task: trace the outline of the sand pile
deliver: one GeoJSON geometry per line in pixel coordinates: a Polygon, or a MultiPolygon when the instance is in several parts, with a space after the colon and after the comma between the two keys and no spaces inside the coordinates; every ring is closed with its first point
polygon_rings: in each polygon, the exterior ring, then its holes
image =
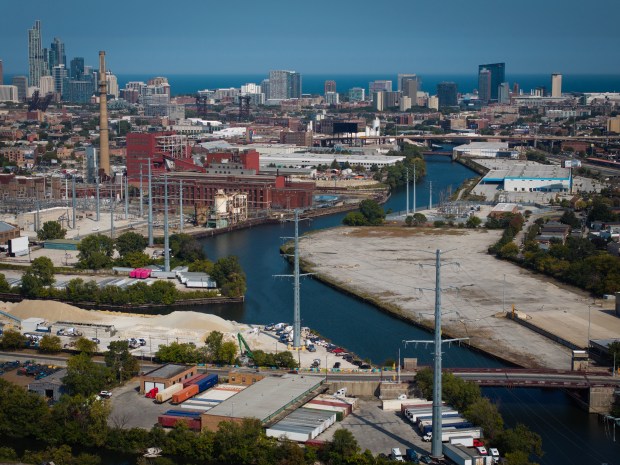
{"type": "Polygon", "coordinates": [[[210,314],[206,314],[190,311],[175,311],[170,314],[158,316],[148,323],[153,326],[160,326],[179,329],[183,329],[195,331],[210,331],[231,332],[239,330],[237,325],[233,322],[224,319],[218,316],[210,314]]]}
{"type": "Polygon", "coordinates": [[[7,307],[7,311],[21,319],[25,319],[35,317],[39,317],[49,321],[70,321],[80,323],[85,323],[98,322],[104,319],[102,315],[100,315],[96,312],[85,310],[65,303],[53,301],[25,300],[16,304],[5,304],[7,307]]]}

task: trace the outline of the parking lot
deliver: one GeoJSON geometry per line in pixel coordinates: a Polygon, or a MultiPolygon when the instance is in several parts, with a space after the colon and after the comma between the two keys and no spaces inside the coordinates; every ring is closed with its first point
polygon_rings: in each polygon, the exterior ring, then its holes
{"type": "Polygon", "coordinates": [[[174,407],[170,403],[156,404],[153,399],[146,398],[139,393],[139,378],[134,378],[123,386],[113,390],[112,395],[110,400],[112,409],[108,419],[108,424],[110,427],[133,428],[141,428],[150,429],[157,423],[159,415],[174,407]]]}
{"type": "Polygon", "coordinates": [[[420,455],[427,455],[430,451],[430,443],[423,442],[420,436],[410,423],[405,420],[400,416],[400,412],[386,411],[382,410],[379,399],[367,400],[359,399],[359,409],[353,411],[353,413],[318,437],[317,440],[331,440],[337,428],[344,428],[350,431],[358,442],[362,450],[368,449],[374,454],[382,453],[388,455],[393,447],[399,447],[403,453],[407,449],[414,449],[420,455]]]}

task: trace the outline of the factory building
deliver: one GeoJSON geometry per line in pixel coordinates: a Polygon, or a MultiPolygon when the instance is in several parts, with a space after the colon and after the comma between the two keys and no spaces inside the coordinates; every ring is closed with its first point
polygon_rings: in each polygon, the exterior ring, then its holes
{"type": "Polygon", "coordinates": [[[129,133],[126,138],[127,148],[127,175],[130,182],[139,183],[141,166],[144,180],[148,174],[148,165],[151,163],[152,174],[164,173],[166,169],[164,158],[172,160],[190,160],[190,151],[187,136],[177,134],[172,131],[167,132],[147,133],[129,133]]]}
{"type": "Polygon", "coordinates": [[[471,143],[453,147],[453,159],[456,159],[462,156],[469,157],[502,158],[517,159],[519,154],[518,151],[510,149],[507,142],[471,142],[471,143]]]}
{"type": "Polygon", "coordinates": [[[335,160],[342,165],[348,162],[352,166],[357,165],[361,165],[368,169],[375,165],[380,168],[386,166],[393,165],[400,161],[404,160],[405,156],[364,155],[329,153],[275,153],[263,154],[261,157],[261,163],[265,166],[273,164],[284,167],[312,167],[320,165],[330,165],[335,160]]]}
{"type": "Polygon", "coordinates": [[[149,372],[145,373],[140,376],[140,393],[143,394],[157,387],[160,392],[165,389],[175,384],[181,383],[186,380],[197,374],[197,366],[190,366],[174,364],[166,364],[149,372]]]}
{"type": "Polygon", "coordinates": [[[548,192],[568,192],[571,190],[572,180],[570,169],[554,165],[524,164],[516,164],[506,169],[494,169],[489,171],[481,181],[481,184],[497,184],[501,190],[519,192],[533,192],[537,191],[548,192]]]}
{"type": "Polygon", "coordinates": [[[61,396],[67,393],[62,380],[67,375],[67,371],[65,368],[46,377],[34,381],[28,384],[28,390],[54,402],[59,401],[61,396]]]}
{"type": "Polygon", "coordinates": [[[231,398],[220,403],[201,415],[202,428],[212,431],[216,431],[222,421],[240,422],[247,418],[256,418],[263,423],[272,420],[293,404],[316,395],[316,389],[320,387],[323,381],[323,377],[287,374],[280,377],[275,376],[262,379],[244,389],[231,398]]]}

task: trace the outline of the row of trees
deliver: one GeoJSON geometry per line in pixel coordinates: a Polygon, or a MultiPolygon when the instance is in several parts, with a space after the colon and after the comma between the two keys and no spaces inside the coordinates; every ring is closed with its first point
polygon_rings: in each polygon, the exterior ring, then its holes
{"type": "Polygon", "coordinates": [[[370,199],[366,199],[361,202],[359,206],[359,211],[350,212],[343,218],[343,224],[350,226],[375,226],[383,224],[386,215],[383,208],[377,201],[370,199]]]}
{"type": "Polygon", "coordinates": [[[405,156],[405,159],[394,164],[382,168],[375,173],[375,179],[383,182],[393,189],[399,186],[405,185],[407,177],[407,169],[410,182],[416,182],[426,175],[426,164],[423,158],[422,152],[419,147],[411,145],[404,145],[401,151],[392,151],[388,152],[387,156],[405,156]],[[413,177],[415,164],[415,170],[416,178],[413,177]]]}
{"type": "MultiPolygon", "coordinates": [[[[531,431],[524,424],[518,424],[513,428],[505,429],[503,419],[496,406],[488,398],[483,397],[479,387],[475,384],[458,378],[451,373],[442,373],[442,398],[457,410],[463,412],[463,417],[482,428],[491,447],[496,447],[504,453],[507,461],[511,465],[530,465],[529,456],[543,456],[541,436],[531,431]]],[[[429,368],[424,368],[416,374],[415,381],[423,396],[428,399],[432,399],[433,371],[429,368]]]]}

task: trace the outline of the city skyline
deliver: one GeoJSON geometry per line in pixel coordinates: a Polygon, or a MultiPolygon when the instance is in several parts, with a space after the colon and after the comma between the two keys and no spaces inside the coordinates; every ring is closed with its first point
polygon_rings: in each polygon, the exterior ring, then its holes
{"type": "Polygon", "coordinates": [[[301,73],[337,73],[362,74],[382,69],[388,74],[410,70],[417,73],[475,73],[480,63],[507,62],[511,73],[620,74],[620,64],[616,61],[602,61],[600,57],[613,55],[620,45],[620,35],[612,20],[620,14],[620,4],[606,0],[596,2],[607,13],[597,17],[597,28],[582,28],[582,20],[596,8],[575,1],[561,2],[553,0],[543,3],[524,0],[514,12],[523,20],[508,20],[510,12],[498,9],[492,0],[477,0],[469,3],[453,1],[446,7],[398,0],[392,6],[395,11],[415,10],[416,15],[436,19],[411,26],[407,14],[389,15],[390,27],[383,31],[379,22],[376,32],[358,26],[372,18],[370,2],[340,3],[318,1],[311,9],[277,0],[266,0],[260,9],[271,13],[258,16],[235,13],[244,6],[190,2],[183,8],[173,9],[159,0],[152,1],[146,9],[141,2],[122,3],[117,0],[109,0],[110,9],[124,14],[106,16],[105,22],[94,15],[89,5],[65,0],[50,3],[39,0],[34,2],[34,13],[24,14],[17,4],[6,4],[0,26],[0,40],[3,44],[2,57],[6,74],[27,74],[28,66],[27,30],[39,19],[42,24],[42,44],[50,44],[56,36],[65,43],[67,60],[77,56],[84,57],[87,63],[95,63],[98,51],[105,50],[110,58],[110,67],[116,74],[129,73],[209,74],[267,72],[271,69],[294,69],[301,73]],[[325,19],[324,10],[339,20],[338,27],[325,19]],[[474,10],[477,14],[475,23],[464,21],[474,10]],[[362,56],[372,56],[374,60],[363,60],[362,56]],[[182,24],[177,28],[171,28],[170,24],[182,24]]]}

